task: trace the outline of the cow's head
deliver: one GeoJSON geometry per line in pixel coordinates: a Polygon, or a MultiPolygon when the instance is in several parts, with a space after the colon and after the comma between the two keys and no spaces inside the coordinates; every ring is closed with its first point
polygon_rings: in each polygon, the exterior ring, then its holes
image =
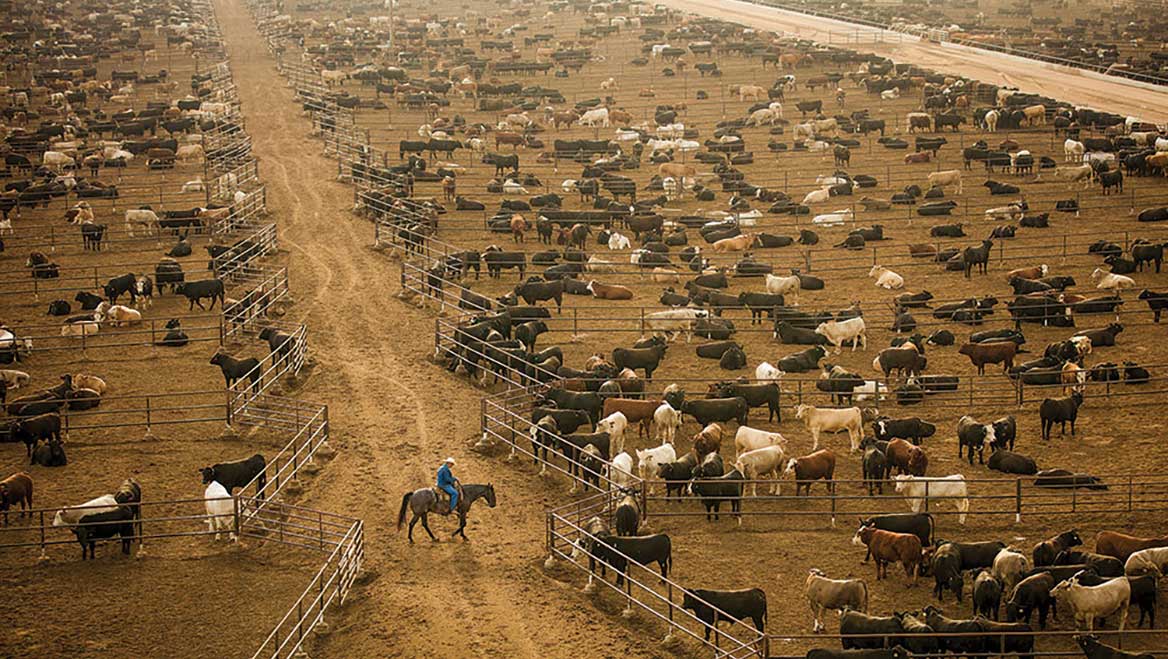
{"type": "Polygon", "coordinates": [[[198,470],[202,477],[203,484],[209,484],[216,480],[216,475],[214,467],[205,467],[198,470]]]}

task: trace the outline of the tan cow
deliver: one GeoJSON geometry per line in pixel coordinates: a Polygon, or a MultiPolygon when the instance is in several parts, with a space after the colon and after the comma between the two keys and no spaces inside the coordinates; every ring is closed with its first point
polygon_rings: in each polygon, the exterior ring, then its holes
{"type": "Polygon", "coordinates": [[[735,251],[741,251],[749,248],[755,239],[755,234],[751,233],[745,233],[734,237],[722,239],[715,242],[712,244],[713,251],[717,253],[735,251]]]}

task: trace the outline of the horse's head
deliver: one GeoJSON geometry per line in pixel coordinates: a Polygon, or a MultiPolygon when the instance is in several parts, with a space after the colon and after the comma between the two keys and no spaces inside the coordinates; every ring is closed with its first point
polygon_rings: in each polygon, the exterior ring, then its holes
{"type": "Polygon", "coordinates": [[[486,500],[489,507],[492,508],[496,507],[496,498],[495,491],[492,484],[487,484],[483,495],[486,500]]]}

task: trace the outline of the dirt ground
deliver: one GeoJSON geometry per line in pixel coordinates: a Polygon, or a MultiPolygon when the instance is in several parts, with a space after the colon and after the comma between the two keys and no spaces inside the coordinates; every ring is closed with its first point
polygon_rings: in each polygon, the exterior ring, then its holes
{"type": "MultiPolygon", "coordinates": [[[[372,297],[366,282],[387,282],[398,275],[395,263],[370,251],[367,225],[340,221],[327,242],[308,236],[321,217],[352,203],[351,189],[331,183],[337,168],[316,156],[321,146],[300,138],[307,124],[276,103],[263,115],[276,134],[256,138],[272,188],[313,175],[316,187],[272,191],[277,204],[289,203],[285,236],[294,243],[293,279],[319,278],[324,288],[307,321],[328,313],[327,332],[316,345],[331,377],[310,382],[305,393],[327,399],[336,392],[378,391],[377,403],[353,396],[331,403],[348,445],[311,498],[323,506],[365,511],[371,539],[388,530],[380,524],[398,491],[424,483],[453,440],[474,440],[476,415],[442,415],[453,404],[472,409],[481,393],[423,362],[431,347],[432,316],[398,311],[388,284],[372,297]],[[379,332],[393,332],[401,341],[377,342],[379,332]]],[[[566,483],[540,484],[527,464],[515,469],[456,450],[464,480],[494,479],[501,493],[499,509],[472,513],[472,544],[405,547],[400,536],[386,536],[387,550],[370,552],[375,579],[352,600],[340,626],[317,651],[359,655],[391,648],[405,657],[441,651],[552,656],[671,654],[677,651],[629,641],[645,633],[646,620],[613,624],[620,598],[602,594],[586,605],[580,576],[562,566],[539,576],[541,528],[535,506],[563,503],[566,483]],[[444,571],[458,596],[447,602],[432,571],[444,571]],[[463,636],[446,633],[454,615],[472,620],[463,636]],[[380,624],[401,610],[420,628],[380,624]],[[541,626],[562,619],[554,639],[541,626]]],[[[1077,279],[1079,292],[1090,293],[1088,276],[1098,262],[1085,248],[1097,238],[1163,238],[1161,229],[1136,224],[1128,211],[1165,203],[1163,180],[1130,178],[1123,197],[1103,198],[1097,188],[1081,191],[1034,177],[997,174],[992,178],[1021,184],[1032,210],[1052,212],[1055,201],[1078,197],[1083,211],[1079,216],[1051,213],[1051,229],[1026,229],[998,246],[988,275],[969,279],[907,256],[906,243],[974,244],[998,223],[981,219],[982,211],[1014,197],[991,197],[979,186],[987,177],[969,171],[954,219],[933,221],[901,210],[857,213],[856,224],[821,231],[819,246],[754,251],[780,271],[812,261],[812,272],[828,280],[827,290],[801,295],[801,306],[837,310],[858,299],[870,323],[868,350],[830,359],[869,376],[875,349],[887,345],[890,294],[875,288],[866,273],[875,260],[905,275],[910,291],[931,290],[939,301],[992,293],[1006,300],[1005,270],[1040,263],[1077,279]],[[853,227],[881,223],[894,239],[859,254],[831,249],[853,227]],[[928,228],[942,221],[967,221],[969,237],[950,241],[929,239],[928,228]]],[[[740,532],[727,520],[709,526],[697,518],[650,518],[650,528],[675,537],[676,579],[681,584],[729,588],[760,586],[771,595],[770,633],[795,635],[810,629],[799,593],[807,568],[820,567],[833,576],[862,576],[873,585],[873,610],[881,612],[926,604],[927,585],[908,590],[898,577],[877,585],[850,543],[852,524],[749,519],[740,532]]],[[[1033,400],[1019,410],[1008,396],[1005,377],[977,380],[979,404],[968,405],[968,391],[935,397],[919,408],[881,407],[893,416],[919,415],[938,424],[938,436],[925,442],[933,474],[964,473],[970,478],[990,478],[994,473],[956,461],[952,426],[963,412],[986,419],[1009,413],[1019,416],[1019,450],[1036,458],[1042,468],[1061,467],[1103,474],[1157,473],[1168,459],[1157,437],[1161,425],[1150,412],[1163,399],[1154,383],[1142,395],[1089,403],[1075,437],[1041,443],[1033,400]]],[[[729,84],[769,84],[776,74],[759,70],[758,61],[719,55],[722,79],[702,79],[693,71],[667,79],[659,61],[640,68],[630,62],[641,50],[638,30],[601,41],[593,52],[607,58],[564,80],[539,76],[519,81],[561,89],[569,102],[602,96],[601,80],[618,78],[617,105],[649,121],[656,103],[686,103],[681,120],[708,135],[717,121],[741,116],[748,104],[726,94],[729,84]],[[709,91],[709,101],[694,101],[697,89],[709,91]],[[651,87],[655,98],[637,96],[651,87]]],[[[641,278],[627,266],[601,280],[633,287],[635,300],[617,304],[570,297],[539,346],[561,345],[569,365],[637,338],[639,309],[655,310],[662,286],[641,278]]],[[[1104,527],[1154,533],[1155,519],[1120,516],[1054,518],[1034,514],[1015,526],[1009,520],[973,518],[964,529],[942,517],[941,533],[967,540],[1000,539],[1022,547],[1074,524],[1088,536],[1104,527]]],[[[940,162],[905,166],[902,151],[886,151],[867,136],[853,152],[849,173],[875,175],[880,185],[862,194],[884,197],[938,169],[960,168],[959,149],[983,137],[995,144],[1007,135],[983,135],[965,126],[942,151],[940,162]]],[[[742,167],[749,182],[789,192],[797,202],[832,165],[815,154],[766,154],[767,128],[742,131],[757,162],[742,167]]],[[[1152,325],[1147,309],[1133,300],[1122,311],[1126,329],[1117,348],[1104,348],[1089,360],[1157,362],[1153,348],[1164,328],[1152,325]]],[[[451,211],[440,218],[438,239],[479,250],[491,242],[530,253],[551,248],[486,231],[483,213],[451,211]]],[[[392,150],[427,118],[383,98],[387,108],[357,114],[378,145],[392,150]]],[[[671,347],[654,384],[729,376],[681,342],[671,347]]],[[[919,106],[919,95],[882,103],[846,81],[846,112],[866,107],[903,134],[903,115],[919,106]]],[[[460,151],[451,160],[469,170],[458,177],[458,193],[495,208],[502,197],[483,191],[492,171],[478,163],[479,155],[460,151]]],[[[730,311],[751,365],[794,351],[769,337],[769,324],[750,334],[746,314],[730,311]]],[[[576,177],[577,164],[537,162],[538,150],[519,149],[523,171],[535,174],[544,185],[529,193],[559,192],[561,180],[576,177]]],[[[1037,155],[1063,162],[1062,139],[1038,129],[1008,134],[1037,155]]],[[[753,417],[750,425],[783,431],[798,455],[810,450],[808,434],[790,413],[794,393],[784,400],[784,423],[772,425],[753,417]]],[[[530,22],[533,30],[570,38],[584,24],[582,16],[560,12],[530,22]]],[[[970,374],[970,365],[951,348],[929,349],[930,373],[970,374]]],[[[504,116],[473,110],[470,101],[454,97],[442,114],[493,125],[504,116]]],[[[793,236],[810,219],[765,215],[758,229],[793,236]]],[[[820,98],[836,113],[830,90],[800,89],[784,100],[788,120],[798,121],[795,101],[820,98]]],[[[573,128],[539,134],[550,149],[551,140],[611,136],[613,129],[573,128]]],[[[1025,327],[1031,352],[1072,333],[1068,329],[1025,327]]],[[[268,56],[255,43],[237,75],[268,76],[268,56]]],[[[517,282],[513,271],[498,281],[463,282],[482,294],[503,295],[517,282]]],[[[397,19],[450,16],[447,8],[401,3],[397,19]]],[[[687,200],[668,206],[687,216],[724,208],[727,194],[710,205],[687,200]]],[[[925,333],[946,326],[962,341],[972,329],[936,320],[917,314],[925,333]]],[[[471,4],[459,16],[502,15],[503,23],[523,20],[496,8],[471,4]]],[[[845,456],[837,472],[842,479],[859,478],[858,458],[845,456]]],[[[628,251],[610,253],[590,240],[587,251],[627,264],[628,251]]],[[[1163,274],[1134,274],[1138,287],[1163,287],[1163,274]]],[[[729,292],[760,290],[762,281],[734,279],[729,292]]],[[[893,511],[906,506],[889,494],[871,507],[893,511]]],[[[1076,329],[1106,325],[1110,317],[1079,317],[1076,329]]],[[[850,206],[850,199],[833,200],[812,210],[815,214],[850,206]]],[[[795,72],[803,79],[839,68],[817,65],[795,72]]],[[[441,196],[438,185],[418,183],[417,196],[441,196]]],[[[1007,326],[1002,307],[981,330],[1007,326]]],[[[351,80],[343,89],[370,99],[373,92],[351,80]]],[[[644,187],[653,169],[624,172],[644,187]]],[[[291,13],[323,21],[330,16],[313,8],[291,13]]],[[[810,645],[801,639],[774,652],[801,652],[810,645]]],[[[969,598],[959,607],[947,601],[950,615],[969,614],[969,598]]],[[[827,445],[845,455],[844,439],[830,438],[827,445]]],[[[534,47],[517,47],[523,60],[534,59],[534,47]]],[[[581,208],[579,198],[567,193],[565,208],[581,208]]],[[[733,264],[736,255],[713,257],[715,264],[733,264]]],[[[697,511],[697,505],[685,502],[666,509],[697,511]]],[[[791,125],[773,139],[791,143],[791,125]]],[[[1043,650],[1067,649],[1063,642],[1049,642],[1043,650]]],[[[1060,96],[1053,84],[1035,90],[1060,96]]],[[[957,68],[982,64],[945,60],[957,68]]],[[[698,430],[690,420],[682,436],[698,430]]]]}

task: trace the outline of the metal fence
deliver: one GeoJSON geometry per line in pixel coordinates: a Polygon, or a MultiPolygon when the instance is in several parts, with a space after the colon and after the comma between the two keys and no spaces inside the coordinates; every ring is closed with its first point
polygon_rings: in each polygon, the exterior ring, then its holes
{"type": "MultiPolygon", "coordinates": [[[[712,651],[715,659],[742,659],[750,657],[764,658],[768,656],[768,640],[764,630],[758,630],[740,621],[731,622],[728,630],[706,624],[674,600],[686,591],[670,578],[662,578],[659,572],[634,560],[588,531],[589,518],[610,516],[615,504],[613,494],[601,493],[583,501],[549,511],[547,515],[547,535],[548,567],[559,561],[590,575],[591,560],[580,549],[600,544],[609,555],[622,557],[627,567],[621,572],[604,560],[596,559],[596,567],[603,566],[624,577],[623,588],[602,578],[590,581],[624,597],[626,602],[625,616],[629,618],[636,610],[666,628],[665,643],[683,639],[696,643],[705,651],[712,651]],[[713,641],[704,640],[709,634],[713,641]]],[[[734,619],[691,593],[691,597],[730,620],[734,619]]]]}

